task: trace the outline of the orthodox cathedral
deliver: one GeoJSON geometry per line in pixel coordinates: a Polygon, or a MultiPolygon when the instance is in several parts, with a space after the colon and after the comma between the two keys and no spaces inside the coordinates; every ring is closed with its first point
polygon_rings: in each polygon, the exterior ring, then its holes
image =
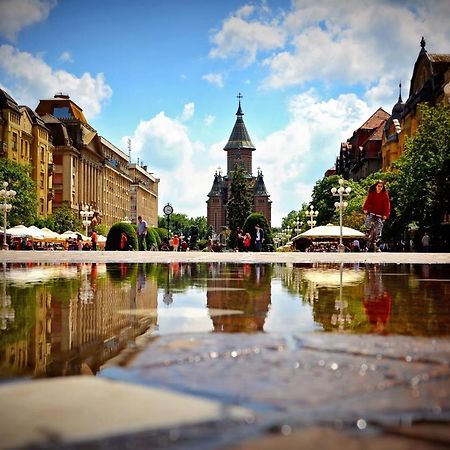
{"type": "Polygon", "coordinates": [[[235,124],[228,141],[223,150],[227,152],[227,174],[223,176],[220,170],[216,171],[212,187],[208,195],[207,206],[207,220],[208,224],[217,234],[225,229],[228,223],[227,216],[227,206],[232,178],[232,173],[236,165],[239,164],[243,166],[248,175],[249,180],[253,188],[253,212],[261,213],[266,219],[269,225],[271,224],[271,201],[264,182],[262,171],[258,167],[256,177],[252,175],[252,154],[256,150],[250,138],[244,123],[241,102],[242,94],[237,95],[239,102],[238,109],[236,113],[237,118],[235,124]]]}

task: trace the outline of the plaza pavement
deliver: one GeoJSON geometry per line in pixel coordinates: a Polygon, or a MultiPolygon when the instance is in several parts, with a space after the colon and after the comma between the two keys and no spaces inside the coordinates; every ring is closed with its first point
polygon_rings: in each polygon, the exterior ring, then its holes
{"type": "MultiPolygon", "coordinates": [[[[151,334],[140,336],[134,345],[106,364],[97,375],[0,383],[0,448],[57,449],[175,449],[285,450],[294,449],[386,449],[393,450],[450,448],[450,339],[442,338],[314,333],[299,333],[289,337],[267,333],[187,333],[155,337],[151,334]]],[[[1,262],[13,263],[22,262],[183,262],[308,263],[350,263],[450,264],[450,254],[400,253],[328,253],[269,253],[75,252],[5,251],[0,253],[1,262]]]]}

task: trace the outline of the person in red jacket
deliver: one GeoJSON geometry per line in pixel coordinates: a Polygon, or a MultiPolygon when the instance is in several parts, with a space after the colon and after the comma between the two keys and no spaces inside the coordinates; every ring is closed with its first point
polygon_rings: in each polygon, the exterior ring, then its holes
{"type": "Polygon", "coordinates": [[[379,180],[370,187],[363,206],[363,211],[366,215],[365,223],[366,235],[368,235],[372,223],[373,221],[375,225],[376,239],[375,250],[377,250],[381,239],[383,225],[385,220],[390,216],[390,201],[388,193],[382,180],[379,180]]]}

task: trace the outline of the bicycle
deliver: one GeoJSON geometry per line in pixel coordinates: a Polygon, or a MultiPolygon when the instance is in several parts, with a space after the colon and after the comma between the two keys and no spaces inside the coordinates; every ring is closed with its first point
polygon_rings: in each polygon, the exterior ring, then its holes
{"type": "Polygon", "coordinates": [[[382,216],[372,213],[368,213],[366,217],[371,217],[370,225],[367,232],[366,251],[370,251],[373,247],[373,251],[377,252],[378,251],[382,251],[376,246],[377,240],[377,228],[378,230],[377,224],[383,221],[382,216]]]}

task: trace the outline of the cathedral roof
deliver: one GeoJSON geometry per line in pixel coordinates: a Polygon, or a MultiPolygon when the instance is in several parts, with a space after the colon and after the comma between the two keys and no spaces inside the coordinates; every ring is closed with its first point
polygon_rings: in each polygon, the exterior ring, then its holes
{"type": "Polygon", "coordinates": [[[392,117],[395,118],[399,119],[404,111],[405,105],[402,99],[401,94],[401,82],[399,85],[399,97],[397,102],[394,106],[392,110],[392,117]]]}
{"type": "Polygon", "coordinates": [[[241,148],[245,148],[255,150],[255,148],[251,140],[244,123],[243,118],[244,113],[242,111],[240,99],[238,109],[236,114],[237,118],[233,129],[227,144],[223,149],[226,150],[241,148]]]}
{"type": "Polygon", "coordinates": [[[258,170],[258,174],[256,178],[254,190],[254,195],[257,196],[269,196],[269,194],[267,190],[264,182],[263,175],[261,170],[258,170]]]}
{"type": "Polygon", "coordinates": [[[221,197],[222,195],[222,177],[220,173],[216,172],[214,178],[213,184],[211,189],[208,195],[208,197],[221,197]]]}

